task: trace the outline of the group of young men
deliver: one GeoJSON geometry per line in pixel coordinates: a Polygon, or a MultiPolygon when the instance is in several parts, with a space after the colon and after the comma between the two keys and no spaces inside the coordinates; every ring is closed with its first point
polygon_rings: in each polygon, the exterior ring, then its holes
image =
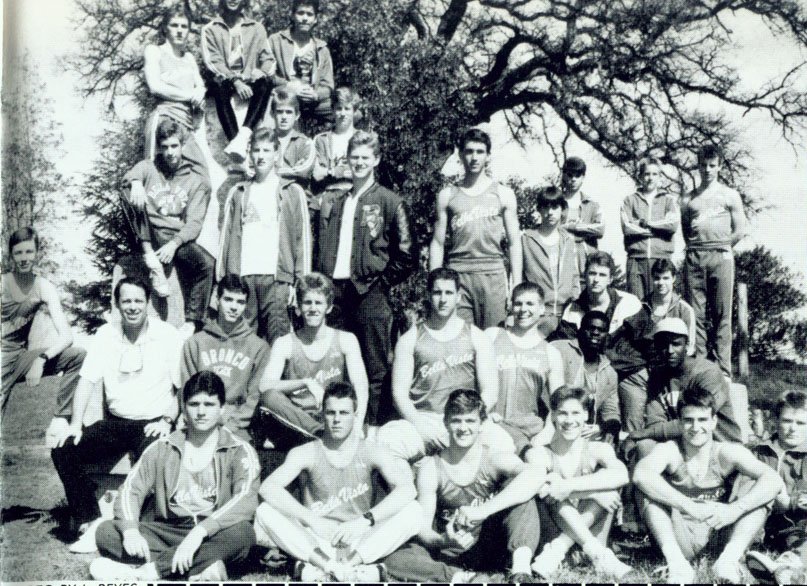
{"type": "MultiPolygon", "coordinates": [[[[283,550],[298,562],[294,576],[305,581],[471,581],[476,571],[507,571],[515,582],[550,579],[574,547],[608,580],[627,580],[632,569],[608,547],[615,519],[634,534],[645,524],[668,563],[670,583],[695,581],[692,560],[709,545],[723,546],[713,568],[717,578],[741,582],[744,554],[763,525],[769,545],[779,537],[807,563],[807,484],[807,393],[787,392],[776,405],[778,434],[751,452],[740,444],[744,418],[730,395],[732,248],[744,233],[745,218],[738,193],[719,183],[720,149],[706,145],[698,154],[701,184],[679,200],[661,189],[662,163],[651,156],[639,162],[640,188],[624,200],[620,216],[627,254],[627,292],[612,287],[618,270],[611,256],[596,247],[606,225],[596,199],[581,191],[587,165],[576,156],[566,159],[559,187],[549,186],[526,205],[538,227],[520,230],[515,193],[487,175],[492,143],[486,132],[471,128],[457,142],[465,176],[439,193],[430,245],[425,318],[394,340],[389,291],[416,271],[417,249],[405,203],[375,179],[382,152],[377,135],[354,127],[361,118],[361,100],[350,88],[335,88],[328,46],[311,35],[320,7],[315,0],[294,0],[292,28],[268,37],[261,24],[246,17],[243,0],[221,0],[221,15],[202,28],[202,56],[215,81],[211,91],[229,144],[224,152],[246,162],[250,177],[227,185],[216,258],[197,242],[212,194],[206,172],[188,152],[189,132],[171,116],[155,120],[155,152],[124,175],[122,201],[142,251],[149,278],[127,275],[113,287],[116,318],[96,331],[86,352],[75,348],[54,287],[33,272],[39,241],[32,229],[17,230],[8,242],[15,270],[3,275],[3,408],[14,384],[62,370],[57,412],[46,437],[71,510],[72,552],[102,552],[89,568],[94,578],[226,580],[227,566],[245,560],[254,543],[283,550]],[[135,463],[116,499],[114,520],[102,519],[91,470],[129,453],[135,463]],[[168,296],[166,273],[176,267],[182,291],[186,324],[179,330],[148,314],[151,295],[168,296]],[[674,290],[673,237],[681,225],[685,241],[684,302],[674,290]],[[57,339],[41,347],[29,339],[33,318],[47,305],[57,339]],[[333,130],[309,139],[298,130],[301,115],[333,120],[333,130]],[[256,448],[289,452],[262,483],[256,448]],[[104,416],[93,422],[89,406],[97,386],[103,386],[104,416]],[[250,103],[242,127],[232,110],[232,95],[250,103]],[[261,126],[268,106],[273,128],[261,126]],[[207,312],[215,280],[214,312],[207,312]]],[[[181,29],[188,16],[177,10],[166,15],[166,30],[181,29]]]]}

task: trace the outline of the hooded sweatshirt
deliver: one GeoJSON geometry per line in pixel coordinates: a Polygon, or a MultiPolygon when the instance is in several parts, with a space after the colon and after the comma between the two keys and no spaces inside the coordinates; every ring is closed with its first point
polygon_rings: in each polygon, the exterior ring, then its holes
{"type": "Polygon", "coordinates": [[[215,320],[208,320],[205,324],[203,330],[190,337],[183,346],[181,369],[181,379],[183,386],[193,374],[203,370],[215,372],[224,381],[226,396],[226,406],[223,417],[225,426],[242,437],[248,437],[246,429],[249,425],[260,397],[259,381],[269,359],[269,345],[253,332],[243,317],[228,335],[215,320]]]}

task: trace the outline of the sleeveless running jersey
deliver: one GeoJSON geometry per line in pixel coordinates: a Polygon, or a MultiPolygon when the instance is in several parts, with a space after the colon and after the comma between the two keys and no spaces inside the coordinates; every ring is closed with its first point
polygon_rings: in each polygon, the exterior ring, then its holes
{"type": "Polygon", "coordinates": [[[343,467],[336,467],[327,460],[325,448],[321,440],[315,440],[315,453],[313,465],[303,474],[302,485],[303,504],[318,516],[340,522],[348,521],[360,517],[372,507],[374,502],[374,493],[372,487],[370,456],[371,447],[365,440],[360,439],[352,460],[343,467]]]}
{"type": "Polygon", "coordinates": [[[26,295],[22,291],[11,273],[2,275],[1,311],[2,317],[2,352],[6,353],[24,349],[27,345],[27,341],[31,326],[37,312],[44,303],[43,294],[44,280],[40,276],[35,277],[31,288],[26,295]]]}
{"type": "MultiPolygon", "coordinates": [[[[332,330],[330,343],[322,358],[318,360],[311,360],[305,353],[302,343],[295,333],[291,332],[292,346],[291,354],[286,363],[282,378],[286,380],[293,380],[310,378],[316,380],[324,389],[332,382],[346,382],[346,365],[345,356],[340,347],[338,330],[332,330]]],[[[319,412],[319,406],[318,401],[308,389],[302,389],[291,394],[290,399],[294,404],[308,412],[319,412]]]]}
{"type": "Polygon", "coordinates": [[[543,339],[533,348],[522,348],[514,343],[510,334],[504,329],[499,328],[493,343],[499,382],[499,394],[494,410],[506,419],[523,414],[537,414],[545,418],[548,412],[549,389],[548,384],[549,364],[547,352],[547,342],[543,339]]]}
{"type": "MultiPolygon", "coordinates": [[[[460,485],[453,480],[446,463],[438,454],[431,456],[436,464],[438,480],[437,493],[437,513],[435,517],[437,526],[437,531],[441,533],[445,531],[446,526],[460,507],[468,505],[473,506],[478,505],[493,497],[500,487],[497,473],[493,465],[490,451],[487,447],[483,447],[483,452],[477,472],[473,480],[468,485],[460,485]]],[[[478,524],[472,528],[473,537],[478,538],[483,524],[478,524]]]]}
{"type": "MultiPolygon", "coordinates": [[[[170,47],[163,45],[159,47],[159,62],[160,78],[162,82],[183,91],[189,92],[193,89],[200,74],[196,63],[191,53],[187,51],[181,58],[174,55],[170,47]]],[[[181,124],[187,129],[193,129],[193,118],[190,103],[165,99],[155,96],[156,109],[160,115],[164,115],[181,124]]]]}
{"type": "Polygon", "coordinates": [[[417,325],[417,336],[414,353],[414,380],[409,394],[417,410],[442,414],[449,395],[455,389],[476,389],[475,352],[471,339],[471,330],[469,324],[464,323],[460,332],[454,339],[444,342],[434,338],[424,324],[417,325]]]}
{"type": "Polygon", "coordinates": [[[449,243],[447,247],[446,266],[462,272],[488,272],[503,268],[505,233],[502,204],[497,192],[499,185],[494,181],[486,190],[476,196],[469,195],[459,187],[453,187],[454,192],[447,205],[449,243]]]}
{"type": "Polygon", "coordinates": [[[727,469],[721,464],[719,456],[721,442],[713,441],[710,451],[708,469],[703,478],[699,480],[691,476],[684,460],[673,473],[663,473],[664,478],[681,493],[696,501],[702,501],[727,502],[730,494],[734,476],[733,470],[727,469]]]}
{"type": "Polygon", "coordinates": [[[191,517],[195,519],[199,516],[205,517],[209,515],[215,507],[218,494],[215,465],[212,458],[208,465],[203,469],[197,472],[192,472],[182,465],[180,469],[176,488],[169,499],[169,509],[179,517],[191,517]]]}
{"type": "Polygon", "coordinates": [[[589,440],[583,439],[584,443],[580,455],[580,459],[577,467],[571,476],[565,475],[560,465],[560,456],[551,450],[549,446],[541,446],[551,464],[546,473],[556,472],[565,478],[575,478],[591,474],[596,471],[597,467],[592,460],[590,452],[590,444],[589,440]]]}

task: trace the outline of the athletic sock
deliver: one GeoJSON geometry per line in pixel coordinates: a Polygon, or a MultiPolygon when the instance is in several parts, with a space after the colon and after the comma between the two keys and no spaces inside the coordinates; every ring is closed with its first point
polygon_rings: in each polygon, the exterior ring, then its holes
{"type": "Polygon", "coordinates": [[[530,565],[532,558],[532,552],[530,548],[526,546],[521,546],[514,551],[512,555],[512,574],[523,573],[529,574],[531,572],[530,565]]]}

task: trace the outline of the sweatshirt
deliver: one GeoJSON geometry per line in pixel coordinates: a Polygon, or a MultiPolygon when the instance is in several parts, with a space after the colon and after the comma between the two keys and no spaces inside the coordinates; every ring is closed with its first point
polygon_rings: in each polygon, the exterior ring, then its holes
{"type": "MultiPolygon", "coordinates": [[[[114,505],[115,518],[121,520],[125,530],[137,528],[140,521],[141,513],[148,496],[153,495],[149,505],[154,511],[154,520],[168,522],[182,520],[171,511],[170,500],[177,490],[186,438],[186,430],[177,430],[170,435],[153,442],[145,450],[126,478],[114,505]]],[[[203,526],[209,537],[242,521],[252,521],[258,504],[258,488],[260,481],[260,465],[256,452],[248,442],[236,436],[224,427],[220,427],[218,443],[214,455],[216,486],[215,506],[208,516],[197,515],[194,519],[194,524],[203,526]]]]}
{"type": "Polygon", "coordinates": [[[195,334],[185,341],[182,352],[181,379],[183,386],[193,374],[203,370],[215,372],[224,382],[226,394],[226,407],[223,413],[224,424],[232,431],[247,439],[247,431],[260,397],[259,382],[269,358],[269,345],[253,332],[243,317],[228,336],[216,320],[208,320],[201,331],[195,334]]]}

